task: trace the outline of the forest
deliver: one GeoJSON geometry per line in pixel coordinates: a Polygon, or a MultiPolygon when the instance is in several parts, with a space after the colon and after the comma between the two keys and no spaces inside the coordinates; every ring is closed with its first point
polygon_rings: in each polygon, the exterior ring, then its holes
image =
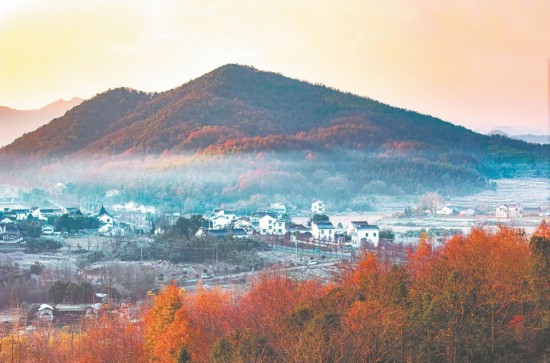
{"type": "Polygon", "coordinates": [[[390,255],[364,254],[359,261],[342,263],[333,268],[327,281],[313,278],[299,279],[283,269],[259,274],[248,290],[238,292],[200,286],[193,292],[187,292],[170,282],[157,294],[151,293],[135,319],[125,315],[104,313],[96,320],[83,320],[78,325],[55,328],[43,323],[33,331],[21,333],[17,327],[0,340],[0,360],[23,362],[547,362],[550,356],[550,225],[543,221],[529,239],[521,228],[499,227],[493,230],[473,229],[469,235],[455,235],[435,249],[426,235],[421,235],[417,249],[408,251],[406,261],[397,265],[390,255]]]}

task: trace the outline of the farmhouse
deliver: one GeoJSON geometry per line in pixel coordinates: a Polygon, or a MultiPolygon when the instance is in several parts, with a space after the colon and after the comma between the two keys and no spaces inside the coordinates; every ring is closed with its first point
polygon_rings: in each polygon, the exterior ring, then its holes
{"type": "Polygon", "coordinates": [[[227,229],[236,218],[235,214],[229,211],[226,211],[222,209],[216,209],[213,214],[208,217],[210,224],[210,229],[227,229]]]}
{"type": "Polygon", "coordinates": [[[333,224],[329,221],[322,220],[324,221],[313,221],[311,225],[311,232],[314,239],[324,240],[329,241],[333,241],[335,237],[335,228],[333,224]]]}
{"type": "Polygon", "coordinates": [[[9,203],[0,205],[0,209],[3,213],[4,216],[17,221],[26,220],[31,211],[28,207],[18,204],[9,203]]]}
{"type": "Polygon", "coordinates": [[[258,220],[259,229],[259,233],[262,235],[268,234],[277,235],[282,235],[286,234],[286,223],[284,220],[276,218],[273,214],[266,214],[258,220]]]}
{"type": "Polygon", "coordinates": [[[37,208],[32,212],[32,216],[40,220],[47,221],[49,218],[62,216],[64,214],[62,209],[56,208],[37,208]]]}
{"type": "Polygon", "coordinates": [[[0,223],[0,240],[4,241],[15,240],[19,240],[20,236],[19,226],[12,224],[14,223],[0,223]]]}
{"type": "Polygon", "coordinates": [[[38,309],[37,316],[39,320],[44,321],[53,321],[54,317],[54,309],[51,305],[45,304],[41,304],[38,309]]]}
{"type": "Polygon", "coordinates": [[[503,204],[498,206],[495,210],[495,217],[498,218],[514,218],[521,217],[523,209],[522,209],[521,205],[517,204],[503,204]]]}
{"type": "Polygon", "coordinates": [[[363,247],[365,242],[373,243],[377,247],[379,240],[379,227],[375,225],[371,225],[365,221],[351,221],[347,229],[347,233],[351,238],[352,246],[356,248],[363,247]]]}
{"type": "Polygon", "coordinates": [[[114,220],[112,216],[106,213],[100,214],[97,218],[100,222],[106,225],[112,225],[114,222],[114,220]]]}
{"type": "Polygon", "coordinates": [[[319,200],[317,200],[313,202],[311,206],[311,210],[313,214],[324,215],[326,214],[326,208],[325,203],[319,200]]]}

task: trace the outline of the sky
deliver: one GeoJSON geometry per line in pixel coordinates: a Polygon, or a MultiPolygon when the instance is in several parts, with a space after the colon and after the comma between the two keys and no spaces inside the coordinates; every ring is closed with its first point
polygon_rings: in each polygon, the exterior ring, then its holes
{"type": "Polygon", "coordinates": [[[21,109],[37,108],[61,98],[89,98],[108,89],[123,86],[146,91],[162,91],[171,89],[227,63],[237,63],[332,87],[433,116],[479,131],[488,131],[500,125],[550,134],[550,24],[550,0],[474,0],[452,1],[415,0],[319,0],[309,1],[283,0],[179,1],[155,0],[1,0],[0,5],[0,105],[21,109]]]}

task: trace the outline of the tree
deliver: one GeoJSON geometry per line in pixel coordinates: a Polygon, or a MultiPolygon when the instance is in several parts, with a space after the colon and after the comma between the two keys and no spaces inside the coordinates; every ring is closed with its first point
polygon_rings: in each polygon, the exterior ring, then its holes
{"type": "Polygon", "coordinates": [[[26,241],[26,247],[29,252],[34,253],[49,252],[57,250],[62,247],[62,243],[56,240],[43,238],[28,238],[26,241]]]}
{"type": "Polygon", "coordinates": [[[145,326],[144,337],[145,341],[144,345],[148,358],[153,361],[166,362],[172,362],[178,359],[181,351],[186,345],[189,339],[189,335],[190,325],[188,315],[183,307],[184,295],[184,291],[176,286],[175,282],[172,282],[154,298],[153,305],[150,310],[146,313],[144,318],[145,326]]]}
{"type": "Polygon", "coordinates": [[[550,355],[550,324],[550,227],[546,221],[543,221],[535,231],[530,240],[531,261],[530,276],[530,285],[534,295],[533,304],[533,326],[541,332],[548,338],[531,339],[535,345],[534,349],[541,355],[550,355]]]}
{"type": "Polygon", "coordinates": [[[48,295],[50,299],[54,304],[58,304],[63,302],[67,292],[68,287],[68,283],[63,281],[57,281],[49,288],[48,293],[48,295]]]}
{"type": "Polygon", "coordinates": [[[179,238],[188,238],[196,233],[204,221],[203,217],[199,215],[194,215],[189,218],[179,217],[175,224],[170,230],[170,234],[174,235],[179,238]]]}
{"type": "Polygon", "coordinates": [[[419,211],[430,210],[431,214],[435,214],[438,206],[442,205],[444,202],[444,200],[442,196],[436,192],[429,192],[421,196],[418,207],[419,211]]]}
{"type": "Polygon", "coordinates": [[[385,229],[381,229],[380,232],[379,237],[382,239],[394,240],[395,236],[395,234],[391,228],[383,228],[385,229]]]}
{"type": "Polygon", "coordinates": [[[77,340],[80,354],[77,361],[82,362],[145,362],[143,348],[143,340],[139,325],[131,324],[126,320],[117,316],[110,316],[106,315],[101,317],[96,321],[92,321],[85,326],[85,331],[81,338],[77,340]]]}

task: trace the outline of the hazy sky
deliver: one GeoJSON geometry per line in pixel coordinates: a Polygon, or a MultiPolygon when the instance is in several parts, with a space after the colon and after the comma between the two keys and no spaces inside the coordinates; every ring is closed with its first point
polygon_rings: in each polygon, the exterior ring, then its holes
{"type": "Polygon", "coordinates": [[[36,108],[60,98],[82,97],[87,98],[111,88],[125,86],[147,91],[163,91],[184,83],[226,63],[240,63],[366,96],[394,105],[433,115],[473,129],[489,129],[498,125],[507,125],[549,133],[548,71],[550,52],[550,0],[446,1],[427,0],[287,1],[237,0],[214,1],[104,0],[0,0],[0,104],[22,109],[36,108]]]}

